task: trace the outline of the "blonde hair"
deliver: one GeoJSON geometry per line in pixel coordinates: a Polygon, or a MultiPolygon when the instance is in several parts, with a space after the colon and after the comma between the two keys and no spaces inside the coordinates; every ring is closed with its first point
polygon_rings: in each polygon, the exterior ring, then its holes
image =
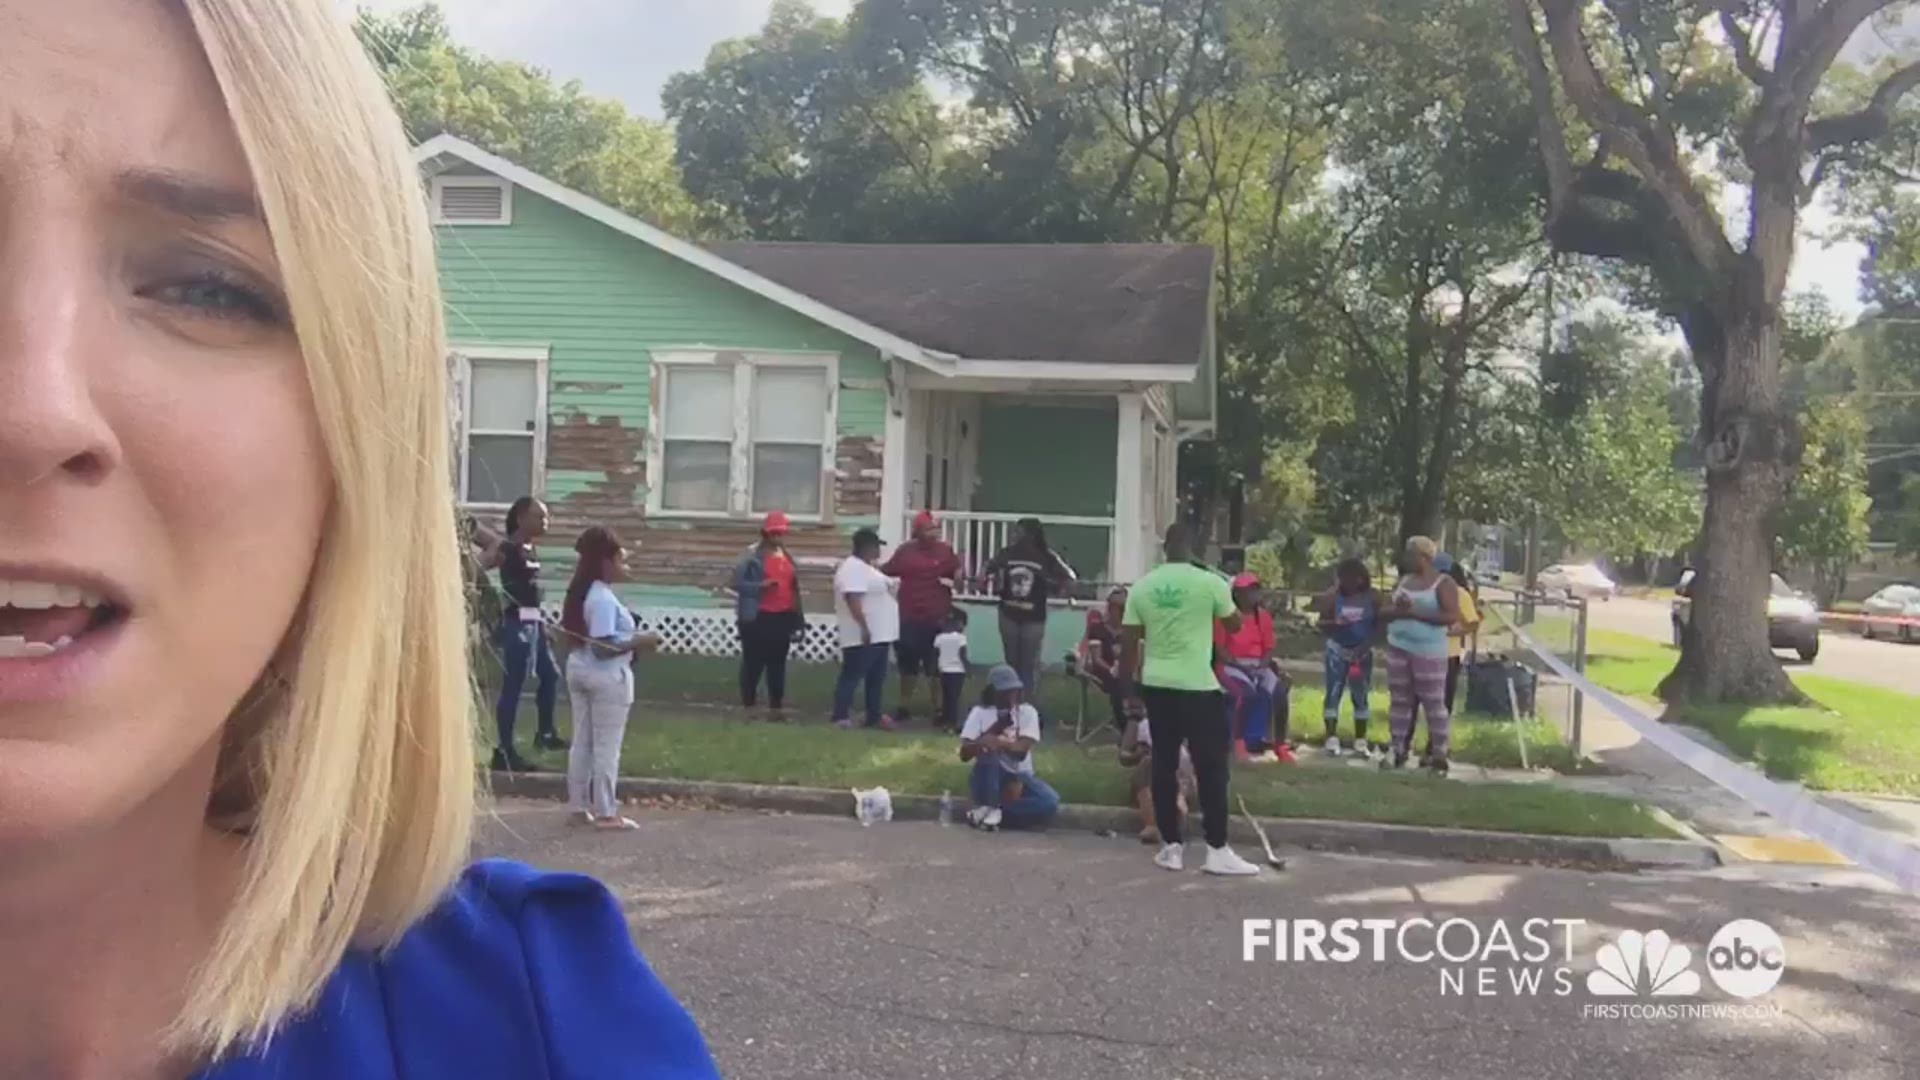
{"type": "Polygon", "coordinates": [[[225,99],[272,235],[331,471],[332,500],[303,609],[282,650],[285,683],[258,728],[230,721],[227,760],[246,770],[246,866],[234,904],[171,1032],[176,1048],[217,1053],[267,1037],[278,1023],[315,999],[349,947],[387,945],[437,903],[468,857],[475,798],[474,717],[449,460],[444,333],[433,245],[418,173],[382,83],[333,0],[184,0],[184,7],[225,99]]]}
{"type": "Polygon", "coordinates": [[[1436,557],[1438,552],[1438,545],[1432,538],[1416,534],[1408,539],[1405,546],[1405,551],[1409,554],[1431,559],[1436,557]]]}

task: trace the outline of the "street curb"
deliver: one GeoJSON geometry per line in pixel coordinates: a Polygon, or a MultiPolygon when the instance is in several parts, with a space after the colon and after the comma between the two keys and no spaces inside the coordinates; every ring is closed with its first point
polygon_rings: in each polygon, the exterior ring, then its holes
{"type": "MultiPolygon", "coordinates": [[[[1686,840],[1575,837],[1293,818],[1264,818],[1259,821],[1275,845],[1307,849],[1476,862],[1540,864],[1606,870],[1675,869],[1711,869],[1722,865],[1718,850],[1712,845],[1686,840]]],[[[784,786],[624,777],[620,781],[621,795],[705,801],[733,807],[850,818],[853,811],[850,791],[784,786]]],[[[1123,807],[1064,805],[1054,827],[1131,836],[1139,830],[1136,811],[1123,807]]],[[[565,777],[559,773],[492,773],[492,792],[499,796],[564,800],[567,796],[565,777]]],[[[938,815],[938,798],[905,794],[892,796],[893,815],[900,820],[935,820],[938,815]]],[[[1243,815],[1235,815],[1229,828],[1232,841],[1256,850],[1261,842],[1243,815]]]]}

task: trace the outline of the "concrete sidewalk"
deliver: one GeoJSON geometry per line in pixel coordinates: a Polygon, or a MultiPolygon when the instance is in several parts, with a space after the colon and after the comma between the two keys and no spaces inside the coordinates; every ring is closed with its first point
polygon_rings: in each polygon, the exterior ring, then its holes
{"type": "Polygon", "coordinates": [[[1408,1080],[1617,1077],[1892,1080],[1920,1075],[1920,1049],[1911,1036],[1920,1008],[1920,944],[1911,932],[1920,902],[1862,886],[1845,873],[1792,881],[1753,870],[1640,876],[1301,854],[1288,873],[1242,882],[1160,872],[1136,842],[1075,833],[985,835],[916,821],[863,829],[849,820],[751,813],[635,811],[639,832],[596,835],[566,828],[555,804],[507,802],[482,842],[484,851],[600,876],[624,903],[641,948],[702,1025],[726,1076],[740,1080],[907,1080],[970,1078],[1268,1080],[1273,1077],[1408,1080]],[[1431,964],[1243,961],[1243,918],[1577,919],[1570,995],[1450,996],[1431,964]],[[1788,944],[1788,972],[1761,1016],[1602,1019],[1583,983],[1598,947],[1625,929],[1664,930],[1693,949],[1705,989],[1688,1003],[1728,1005],[1699,960],[1716,929],[1736,916],[1766,921],[1788,944]]]}

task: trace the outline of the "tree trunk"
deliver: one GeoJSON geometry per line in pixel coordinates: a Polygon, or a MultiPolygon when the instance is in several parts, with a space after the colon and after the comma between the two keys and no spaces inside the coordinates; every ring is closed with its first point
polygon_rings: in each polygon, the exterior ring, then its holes
{"type": "Polygon", "coordinates": [[[1701,562],[1691,589],[1692,613],[1684,635],[1681,660],[1659,687],[1660,697],[1673,704],[1749,703],[1772,704],[1805,702],[1770,649],[1766,608],[1773,562],[1774,520],[1798,452],[1792,422],[1782,407],[1780,377],[1781,343],[1779,309],[1737,289],[1726,319],[1682,320],[1702,374],[1702,430],[1706,437],[1707,491],[1701,562]]]}

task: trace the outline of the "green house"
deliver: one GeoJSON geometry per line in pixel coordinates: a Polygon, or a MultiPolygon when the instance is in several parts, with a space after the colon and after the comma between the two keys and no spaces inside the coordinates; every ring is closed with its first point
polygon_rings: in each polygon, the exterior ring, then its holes
{"type": "Polygon", "coordinates": [[[1212,249],[1169,245],[837,245],[689,242],[446,134],[417,147],[435,224],[454,372],[459,498],[484,519],[530,491],[554,510],[549,567],[563,573],[576,531],[598,522],[639,543],[639,604],[722,607],[729,571],[769,510],[785,510],[796,522],[792,546],[806,563],[843,557],[852,530],[867,525],[897,543],[915,511],[932,508],[969,567],[985,563],[1021,517],[1036,516],[1085,581],[1130,581],[1152,565],[1158,535],[1175,516],[1178,444],[1210,433],[1216,416],[1212,249]]]}

